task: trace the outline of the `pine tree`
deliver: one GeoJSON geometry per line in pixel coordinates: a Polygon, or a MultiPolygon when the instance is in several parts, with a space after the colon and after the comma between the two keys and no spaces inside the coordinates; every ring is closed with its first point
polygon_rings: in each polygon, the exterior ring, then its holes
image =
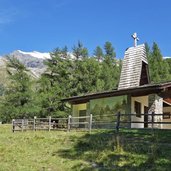
{"type": "Polygon", "coordinates": [[[64,107],[60,100],[60,99],[68,96],[68,93],[70,96],[70,85],[71,85],[70,81],[70,77],[72,77],[72,74],[70,73],[72,69],[71,67],[71,63],[72,61],[66,58],[61,57],[61,49],[58,49],[51,53],[51,59],[48,59],[45,63],[46,67],[47,65],[47,69],[46,71],[42,76],[40,80],[39,96],[40,96],[42,107],[41,116],[44,117],[49,115],[57,117],[64,117],[65,113],[64,111],[64,107]]]}
{"type": "Polygon", "coordinates": [[[65,45],[62,49],[58,47],[54,49],[56,50],[53,51],[53,54],[58,54],[59,57],[63,58],[67,58],[68,56],[68,47],[66,46],[65,45]]]}
{"type": "Polygon", "coordinates": [[[119,80],[120,71],[121,67],[120,66],[120,62],[119,62],[115,59],[116,55],[115,51],[114,53],[114,48],[110,42],[106,42],[104,46],[105,52],[104,58],[105,58],[103,62],[102,63],[101,74],[101,78],[104,82],[104,90],[110,90],[116,88],[118,84],[119,80]]]}
{"type": "Polygon", "coordinates": [[[102,48],[99,46],[98,45],[94,51],[95,59],[96,57],[99,62],[102,61],[104,56],[102,48]]]}
{"type": "Polygon", "coordinates": [[[165,60],[167,63],[169,67],[169,73],[171,76],[171,58],[166,58],[165,60]]]}
{"type": "Polygon", "coordinates": [[[84,47],[82,43],[81,43],[79,40],[77,45],[74,45],[73,49],[73,53],[77,60],[80,59],[89,57],[88,56],[88,49],[84,47]]]}
{"type": "Polygon", "coordinates": [[[11,122],[11,119],[18,118],[29,117],[33,117],[34,113],[38,109],[33,107],[33,99],[32,94],[33,94],[31,86],[32,82],[29,75],[29,72],[24,65],[20,63],[18,59],[11,57],[13,58],[8,57],[7,67],[7,71],[9,75],[10,83],[10,84],[6,89],[4,98],[2,102],[1,113],[2,113],[3,121],[7,122],[11,122]]]}
{"type": "Polygon", "coordinates": [[[105,59],[106,61],[111,60],[111,62],[114,58],[115,60],[116,54],[114,50],[114,47],[113,47],[111,42],[107,41],[104,46],[105,52],[105,59]]]}
{"type": "Polygon", "coordinates": [[[154,42],[153,44],[151,53],[150,54],[148,50],[147,53],[148,51],[148,56],[150,72],[151,81],[155,83],[166,81],[170,80],[171,79],[171,75],[169,73],[169,66],[167,62],[167,61],[164,60],[161,53],[159,48],[157,44],[157,43],[154,42]]]}

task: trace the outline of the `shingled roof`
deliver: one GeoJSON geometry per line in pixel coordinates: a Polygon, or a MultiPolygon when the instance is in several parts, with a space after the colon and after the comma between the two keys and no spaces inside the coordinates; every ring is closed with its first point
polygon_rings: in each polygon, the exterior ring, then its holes
{"type": "Polygon", "coordinates": [[[137,87],[145,84],[149,84],[148,64],[146,53],[145,45],[144,44],[128,48],[125,52],[122,68],[119,85],[118,87],[119,91],[121,89],[125,89],[133,87],[137,87]]]}

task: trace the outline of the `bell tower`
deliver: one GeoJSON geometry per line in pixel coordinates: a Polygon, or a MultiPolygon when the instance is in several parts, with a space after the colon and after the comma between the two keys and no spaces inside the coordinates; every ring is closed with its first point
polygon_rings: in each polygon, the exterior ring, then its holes
{"type": "Polygon", "coordinates": [[[140,39],[137,37],[137,33],[135,33],[131,36],[134,40],[134,46],[129,48],[125,51],[125,53],[123,61],[121,73],[118,89],[124,89],[136,87],[147,84],[149,84],[150,81],[149,76],[148,63],[147,59],[145,46],[144,44],[138,45],[137,46],[137,41],[140,39]]]}

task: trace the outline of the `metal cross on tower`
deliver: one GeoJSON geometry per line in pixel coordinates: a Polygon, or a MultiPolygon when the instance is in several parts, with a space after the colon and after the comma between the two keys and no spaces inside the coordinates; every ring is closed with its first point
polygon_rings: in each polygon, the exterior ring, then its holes
{"type": "Polygon", "coordinates": [[[138,46],[137,45],[137,41],[139,41],[139,39],[137,35],[137,33],[134,33],[132,36],[132,37],[134,40],[134,47],[138,46]]]}

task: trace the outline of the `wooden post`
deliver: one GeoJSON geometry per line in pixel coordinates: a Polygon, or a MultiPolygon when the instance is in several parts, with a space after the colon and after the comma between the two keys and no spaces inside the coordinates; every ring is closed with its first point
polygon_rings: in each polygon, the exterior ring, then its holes
{"type": "Polygon", "coordinates": [[[33,125],[33,130],[36,131],[36,116],[34,116],[33,125]]]}
{"type": "Polygon", "coordinates": [[[152,130],[154,127],[154,112],[153,111],[151,116],[152,118],[152,130]]]}
{"type": "Polygon", "coordinates": [[[119,132],[120,120],[120,111],[119,113],[118,111],[117,116],[116,129],[117,132],[119,132]]]}
{"type": "Polygon", "coordinates": [[[89,127],[89,131],[91,134],[92,124],[92,114],[90,114],[89,127]]]}
{"type": "Polygon", "coordinates": [[[22,119],[22,124],[21,122],[22,126],[21,124],[22,131],[23,133],[24,127],[24,119],[22,119]]]}
{"type": "Polygon", "coordinates": [[[49,116],[49,132],[51,129],[51,116],[49,116]]]}
{"type": "Polygon", "coordinates": [[[71,127],[71,115],[69,115],[68,118],[68,131],[70,131],[71,127]]]}
{"type": "Polygon", "coordinates": [[[15,130],[15,123],[14,125],[15,119],[12,119],[12,132],[16,131],[15,130]]]}

